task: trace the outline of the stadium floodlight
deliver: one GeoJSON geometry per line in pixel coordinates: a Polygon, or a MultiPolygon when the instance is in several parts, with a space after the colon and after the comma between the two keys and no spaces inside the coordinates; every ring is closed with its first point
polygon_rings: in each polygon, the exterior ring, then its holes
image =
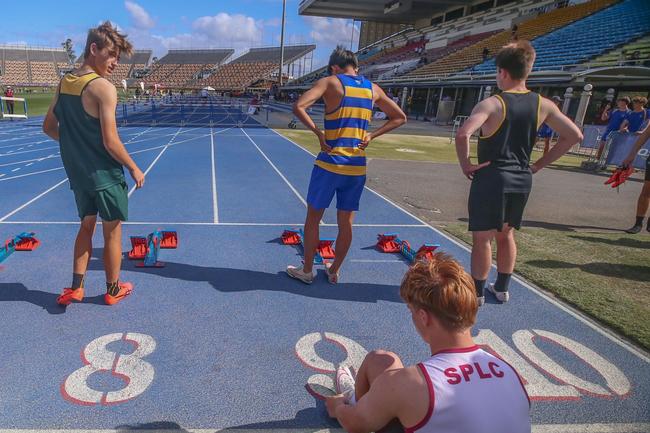
{"type": "Polygon", "coordinates": [[[402,5],[401,1],[397,0],[394,0],[389,2],[384,5],[384,14],[388,14],[400,8],[402,5]]]}

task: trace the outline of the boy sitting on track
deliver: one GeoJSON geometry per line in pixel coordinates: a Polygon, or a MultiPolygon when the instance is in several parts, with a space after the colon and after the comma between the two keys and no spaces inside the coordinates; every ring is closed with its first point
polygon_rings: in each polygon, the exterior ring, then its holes
{"type": "Polygon", "coordinates": [[[308,208],[304,231],[304,266],[287,266],[288,275],[310,285],[313,280],[313,260],[319,240],[319,224],[325,210],[337,194],[337,219],[339,232],[336,241],[335,261],[327,270],[329,283],[338,283],[339,270],[352,242],[352,225],[355,211],[359,210],[359,203],[366,179],[366,164],[365,149],[373,139],[406,123],[406,116],[394,102],[388,98],[381,88],[364,77],[358,75],[358,61],[354,53],[338,46],[329,58],[329,70],[332,75],[317,81],[311,89],[304,93],[294,105],[294,113],[302,123],[316,135],[320,141],[321,151],[316,158],[311,177],[307,199],[308,208]],[[308,108],[322,98],[325,104],[325,132],[318,128],[307,112],[308,108]],[[378,106],[390,119],[372,133],[368,132],[373,105],[378,106]]]}
{"type": "Polygon", "coordinates": [[[72,285],[57,298],[57,303],[68,306],[72,301],[80,302],[84,295],[84,278],[92,251],[92,241],[98,212],[103,221],[102,225],[104,238],[104,264],[106,275],[106,289],[105,302],[110,305],[117,303],[130,294],[133,288],[132,284],[119,281],[122,254],[121,247],[121,222],[128,219],[128,195],[122,166],[127,167],[138,189],[143,186],[145,177],[126,150],[118,135],[115,116],[117,101],[116,87],[105,78],[117,67],[120,54],[132,54],[132,44],[108,22],[99,26],[89,31],[82,65],[79,69],[65,75],[61,82],[43,123],[44,132],[59,143],[64,167],[74,194],[81,225],[75,241],[72,285]]]}
{"type": "Polygon", "coordinates": [[[345,430],[352,432],[379,431],[396,418],[407,431],[474,433],[522,433],[531,431],[528,396],[516,372],[509,364],[481,349],[473,342],[470,331],[475,322],[478,306],[472,279],[454,259],[442,253],[437,253],[432,260],[418,262],[407,271],[400,288],[400,294],[410,310],[414,326],[433,354],[430,358],[414,366],[404,367],[398,356],[391,352],[375,351],[367,354],[354,380],[348,367],[339,367],[336,379],[337,395],[327,398],[326,404],[329,415],[337,419],[345,430]]]}

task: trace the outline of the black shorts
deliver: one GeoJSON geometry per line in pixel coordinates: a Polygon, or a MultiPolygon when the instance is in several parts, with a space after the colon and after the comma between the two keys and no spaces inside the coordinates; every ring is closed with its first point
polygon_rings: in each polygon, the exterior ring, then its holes
{"type": "Polygon", "coordinates": [[[468,204],[469,216],[469,231],[485,231],[494,230],[501,231],[505,222],[512,228],[519,230],[521,226],[524,210],[530,193],[520,192],[504,192],[491,185],[480,182],[473,182],[470,191],[468,204]]]}

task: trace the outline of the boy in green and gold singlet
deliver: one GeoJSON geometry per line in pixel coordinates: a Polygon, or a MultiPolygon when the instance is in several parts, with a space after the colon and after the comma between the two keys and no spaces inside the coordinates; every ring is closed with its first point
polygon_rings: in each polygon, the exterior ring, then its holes
{"type": "Polygon", "coordinates": [[[116,304],[130,294],[133,289],[133,284],[119,281],[122,254],[121,247],[121,222],[128,219],[128,195],[123,170],[126,166],[138,189],[144,185],[144,175],[127,152],[117,133],[115,114],[117,102],[116,87],[106,79],[117,65],[121,54],[131,54],[133,45],[109,21],[99,26],[89,31],[84,54],[84,61],[80,68],[65,75],[61,81],[53,102],[44,120],[43,129],[46,134],[60,143],[61,156],[71,188],[74,194],[81,225],[75,242],[72,285],[57,298],[57,303],[68,306],[72,301],[80,302],[84,295],[84,278],[92,250],[92,239],[96,225],[97,213],[101,217],[104,239],[104,262],[107,290],[104,301],[110,305],[116,304]]]}

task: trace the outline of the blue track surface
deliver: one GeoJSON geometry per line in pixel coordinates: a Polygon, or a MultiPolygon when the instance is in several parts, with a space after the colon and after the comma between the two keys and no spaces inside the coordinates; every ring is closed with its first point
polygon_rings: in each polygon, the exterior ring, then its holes
{"type": "MultiPolygon", "coordinates": [[[[357,364],[366,349],[387,348],[401,355],[408,364],[424,359],[428,353],[412,326],[410,316],[398,295],[398,286],[407,264],[396,255],[382,254],[373,248],[378,232],[396,232],[414,246],[433,241],[468,267],[469,255],[465,249],[367,189],[363,195],[353,243],[339,286],[328,285],[321,269],[318,281],[310,287],[289,279],[283,271],[287,264],[300,262],[298,249],[278,243],[283,228],[300,225],[305,215],[304,201],[314,156],[266,128],[123,127],[119,134],[142,169],[148,169],[145,187],[131,195],[129,223],[124,226],[124,250],[128,249],[128,235],[145,235],[158,228],[178,231],[179,249],[162,251],[165,269],[137,269],[132,262],[123,262],[123,279],[135,283],[135,294],[114,308],[103,305],[104,278],[101,257],[102,238],[98,233],[88,276],[85,302],[62,309],[54,302],[62,287],[69,284],[72,250],[78,220],[56,145],[26,123],[4,122],[0,127],[0,238],[9,238],[23,231],[35,231],[42,246],[30,253],[13,253],[0,272],[2,367],[0,379],[0,430],[93,429],[122,431],[130,428],[304,430],[339,428],[327,418],[323,402],[313,395],[326,394],[335,364],[357,364]]],[[[491,298],[481,310],[474,332],[479,341],[518,367],[533,398],[532,417],[538,431],[596,431],[637,432],[650,430],[650,367],[647,357],[574,313],[517,281],[509,304],[497,305],[491,298]]],[[[336,236],[335,213],[326,211],[322,236],[336,236]]]]}

